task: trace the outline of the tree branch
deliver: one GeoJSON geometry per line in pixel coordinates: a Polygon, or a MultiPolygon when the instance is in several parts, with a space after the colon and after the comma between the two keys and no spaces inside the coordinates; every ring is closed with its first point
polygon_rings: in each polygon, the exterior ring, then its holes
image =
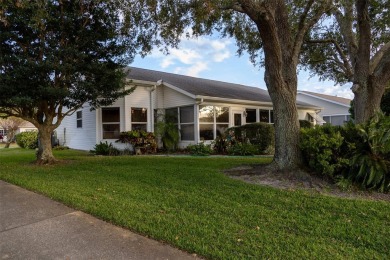
{"type": "Polygon", "coordinates": [[[309,1],[306,6],[304,11],[300,18],[298,30],[295,38],[293,50],[293,55],[294,59],[298,60],[300,52],[301,52],[301,47],[303,43],[303,40],[309,29],[313,27],[318,21],[325,12],[331,9],[332,5],[331,6],[332,2],[331,0],[323,0],[321,5],[313,16],[309,19],[308,18],[308,14],[314,3],[314,1],[309,1]]]}
{"type": "Polygon", "coordinates": [[[307,43],[312,44],[328,44],[330,43],[334,45],[343,62],[344,71],[346,72],[346,77],[351,80],[354,74],[353,71],[353,69],[351,66],[347,57],[343,51],[341,47],[337,41],[333,39],[326,39],[322,40],[312,40],[306,41],[307,43]]]}
{"type": "Polygon", "coordinates": [[[353,1],[346,1],[344,5],[345,9],[346,9],[345,13],[345,17],[338,8],[332,8],[332,12],[335,17],[340,28],[340,31],[345,43],[346,43],[350,58],[351,61],[354,61],[356,59],[356,55],[358,47],[357,41],[355,35],[353,31],[353,25],[354,18],[352,17],[353,11],[353,1]]]}
{"type": "Polygon", "coordinates": [[[241,3],[235,2],[237,1],[233,1],[229,4],[221,5],[219,8],[219,9],[224,10],[231,10],[241,13],[245,13],[245,11],[244,10],[240,4],[241,3]]]}
{"type": "Polygon", "coordinates": [[[381,61],[383,57],[390,49],[390,42],[387,42],[386,44],[382,46],[380,50],[376,52],[376,54],[371,58],[370,65],[370,74],[374,74],[373,73],[376,69],[381,61]]]}

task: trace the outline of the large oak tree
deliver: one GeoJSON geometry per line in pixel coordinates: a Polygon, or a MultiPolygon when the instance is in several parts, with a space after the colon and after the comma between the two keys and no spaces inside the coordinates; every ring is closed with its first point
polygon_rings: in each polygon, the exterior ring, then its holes
{"type": "Polygon", "coordinates": [[[56,159],[52,155],[51,140],[51,134],[59,125],[65,116],[70,115],[85,104],[89,105],[93,108],[103,105],[109,105],[119,97],[128,94],[131,90],[125,90],[125,79],[123,69],[132,59],[138,44],[136,36],[137,32],[132,26],[133,22],[129,16],[124,20],[120,5],[122,1],[111,0],[107,1],[93,0],[39,0],[35,1],[21,0],[6,0],[0,2],[0,112],[10,116],[20,117],[34,124],[39,129],[39,149],[37,155],[37,163],[49,163],[56,159]]]}
{"type": "Polygon", "coordinates": [[[132,10],[140,10],[137,15],[144,18],[140,24],[147,31],[153,31],[156,26],[159,33],[159,39],[175,45],[187,28],[191,28],[195,36],[210,34],[217,30],[224,36],[235,37],[239,54],[246,50],[251,56],[251,61],[260,62],[265,68],[264,78],[274,106],[275,124],[275,155],[273,165],[280,170],[290,169],[298,167],[302,161],[299,148],[299,124],[296,103],[297,83],[297,68],[304,38],[310,30],[330,8],[332,0],[310,0],[306,1],[298,0],[209,0],[142,0],[138,1],[131,1],[133,6],[132,10]]]}
{"type": "Polygon", "coordinates": [[[342,0],[335,3],[332,9],[332,18],[326,22],[317,26],[307,41],[308,45],[302,60],[310,69],[324,79],[329,79],[342,84],[348,82],[352,83],[352,89],[354,93],[354,115],[357,123],[365,122],[375,114],[380,108],[380,103],[386,87],[390,84],[390,2],[386,0],[342,0]]]}

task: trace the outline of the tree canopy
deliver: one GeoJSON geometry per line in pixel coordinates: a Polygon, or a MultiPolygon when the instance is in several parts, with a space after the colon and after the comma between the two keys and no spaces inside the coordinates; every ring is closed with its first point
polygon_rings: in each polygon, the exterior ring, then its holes
{"type": "Polygon", "coordinates": [[[104,1],[87,0],[83,1],[42,0],[34,1],[23,0],[17,1],[6,0],[0,2],[0,112],[10,116],[20,117],[32,123],[38,128],[40,137],[40,149],[38,155],[38,161],[46,162],[53,159],[50,144],[50,135],[54,129],[58,127],[64,117],[71,114],[76,110],[87,104],[93,108],[110,104],[119,97],[129,93],[131,89],[125,89],[125,83],[123,67],[131,62],[140,43],[137,37],[138,31],[133,27],[134,21],[123,18],[121,2],[116,0],[104,1]]]}
{"type": "Polygon", "coordinates": [[[350,82],[354,84],[355,101],[356,117],[358,122],[365,121],[379,109],[379,104],[385,88],[390,83],[390,2],[386,0],[349,0],[347,1],[335,1],[331,12],[332,16],[314,27],[312,33],[307,35],[305,49],[301,57],[302,63],[323,80],[331,80],[336,83],[343,84],[350,82]]]}

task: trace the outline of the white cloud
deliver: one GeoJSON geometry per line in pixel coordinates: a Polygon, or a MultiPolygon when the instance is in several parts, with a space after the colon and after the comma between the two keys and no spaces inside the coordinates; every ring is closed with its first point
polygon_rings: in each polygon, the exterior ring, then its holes
{"type": "Polygon", "coordinates": [[[208,64],[205,62],[197,62],[197,63],[189,67],[177,67],[174,71],[175,73],[182,74],[194,77],[199,77],[199,74],[203,71],[207,70],[208,68],[208,64]]]}
{"type": "Polygon", "coordinates": [[[199,77],[202,72],[213,66],[213,63],[221,63],[232,56],[231,49],[232,43],[230,39],[214,39],[207,37],[202,37],[186,39],[185,37],[182,37],[182,41],[179,45],[177,49],[173,48],[169,48],[169,55],[165,55],[155,49],[150,55],[150,57],[154,58],[160,66],[160,68],[182,74],[199,77]]]}

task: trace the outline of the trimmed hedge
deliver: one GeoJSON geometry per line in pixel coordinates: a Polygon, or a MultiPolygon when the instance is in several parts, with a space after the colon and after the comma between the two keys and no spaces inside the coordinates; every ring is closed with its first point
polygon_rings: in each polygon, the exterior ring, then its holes
{"type": "Polygon", "coordinates": [[[38,148],[38,131],[29,131],[25,132],[22,132],[18,134],[15,136],[16,142],[21,148],[28,149],[34,149],[38,148]]]}

